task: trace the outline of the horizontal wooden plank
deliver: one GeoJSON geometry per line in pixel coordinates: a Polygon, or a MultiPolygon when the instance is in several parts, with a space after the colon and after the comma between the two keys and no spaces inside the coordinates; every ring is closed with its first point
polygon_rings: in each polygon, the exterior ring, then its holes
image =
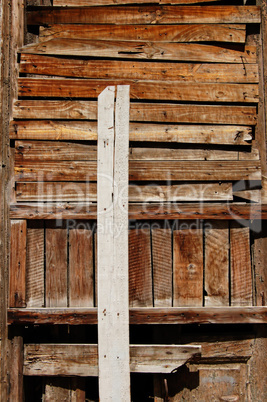
{"type": "MultiPolygon", "coordinates": [[[[138,122],[156,122],[214,124],[255,125],[257,120],[256,110],[256,106],[227,106],[207,105],[165,104],[131,103],[130,108],[130,120],[138,122]]],[[[15,119],[64,119],[97,120],[97,102],[93,101],[64,101],[24,100],[14,102],[13,115],[15,119]]]]}
{"type": "MultiPolygon", "coordinates": [[[[15,141],[15,164],[17,165],[26,161],[69,161],[88,161],[97,160],[97,146],[93,145],[70,142],[56,141],[15,141]]],[[[201,160],[205,161],[212,160],[238,160],[242,154],[242,160],[249,159],[250,152],[235,151],[227,149],[216,149],[197,147],[191,148],[161,147],[157,148],[151,147],[133,147],[129,146],[129,160],[201,160]]],[[[252,160],[260,159],[255,157],[252,160]]]]}
{"type": "MultiPolygon", "coordinates": [[[[98,344],[38,344],[26,344],[24,347],[24,361],[23,374],[29,376],[39,376],[41,371],[42,376],[98,376],[98,344]]],[[[188,361],[198,358],[201,353],[201,347],[194,345],[130,345],[130,371],[137,373],[170,373],[188,361]]]]}
{"type": "Polygon", "coordinates": [[[182,82],[239,83],[257,83],[259,80],[257,64],[221,64],[215,63],[211,64],[199,63],[151,62],[138,61],[134,62],[125,60],[90,60],[83,60],[70,58],[28,54],[22,53],[20,61],[20,73],[25,74],[45,75],[99,79],[121,79],[144,80],[161,80],[182,82]]]}
{"type": "Polygon", "coordinates": [[[107,13],[107,8],[103,6],[79,8],[80,7],[64,8],[42,7],[27,12],[27,22],[29,25],[60,24],[72,23],[73,24],[80,24],[84,23],[89,24],[171,24],[210,23],[214,24],[223,23],[261,23],[260,7],[252,6],[189,6],[166,6],[156,5],[122,6],[118,5],[109,7],[107,13]]]}
{"type": "MultiPolygon", "coordinates": [[[[90,0],[90,4],[88,4],[88,0],[54,0],[53,5],[54,7],[59,6],[64,6],[68,7],[77,6],[82,7],[92,5],[90,6],[101,5],[113,5],[118,4],[116,0],[90,0]]],[[[203,3],[220,1],[222,0],[146,0],[147,5],[148,4],[150,3],[155,4],[188,4],[203,3]]],[[[144,3],[144,1],[142,0],[120,0],[119,4],[135,4],[144,3]]]]}
{"type": "MultiPolygon", "coordinates": [[[[260,161],[163,161],[159,162],[157,161],[133,161],[129,160],[129,181],[165,181],[169,180],[174,181],[227,181],[250,180],[261,180],[261,170],[260,161]]],[[[24,161],[15,165],[15,181],[97,181],[97,161],[50,161],[38,162],[38,164],[34,161],[24,161]]]]}
{"type": "Polygon", "coordinates": [[[221,42],[244,43],[246,38],[246,25],[242,24],[201,24],[165,25],[109,25],[111,24],[99,25],[94,24],[90,25],[76,25],[72,24],[68,25],[57,24],[49,27],[41,27],[40,31],[39,40],[44,41],[56,38],[85,39],[95,40],[93,39],[108,40],[147,41],[170,42],[209,42],[216,41],[221,42]]]}
{"type": "Polygon", "coordinates": [[[205,44],[187,43],[173,43],[134,41],[116,41],[68,39],[64,39],[58,38],[34,44],[27,45],[20,49],[20,52],[24,53],[50,55],[62,55],[77,56],[102,57],[130,59],[165,60],[206,62],[223,63],[256,63],[256,47],[252,45],[250,46],[233,45],[225,47],[205,44]]]}
{"type": "MultiPolygon", "coordinates": [[[[178,219],[188,219],[192,220],[199,219],[227,219],[231,220],[246,219],[250,220],[257,219],[267,219],[267,204],[251,203],[253,204],[237,203],[229,203],[225,204],[219,203],[177,203],[173,204],[167,203],[160,203],[132,204],[129,204],[129,219],[144,220],[151,219],[155,220],[178,219]]],[[[47,220],[54,219],[96,219],[96,204],[84,203],[40,203],[18,203],[10,205],[10,219],[43,219],[47,220]]]]}
{"type": "MultiPolygon", "coordinates": [[[[252,133],[251,127],[245,126],[230,126],[188,125],[166,125],[134,123],[130,123],[130,141],[166,142],[204,144],[246,145],[251,145],[252,133]]],[[[38,121],[12,121],[10,125],[10,139],[57,140],[97,140],[97,122],[73,121],[52,121],[46,120],[38,121]]]]}
{"type": "MultiPolygon", "coordinates": [[[[130,308],[130,324],[215,324],[239,324],[243,323],[252,324],[267,324],[267,307],[220,307],[176,308],[130,308]]],[[[45,308],[37,309],[23,309],[8,309],[8,323],[21,325],[36,324],[66,324],[70,325],[93,324],[97,324],[97,308],[85,309],[49,309],[45,308]]]]}
{"type": "Polygon", "coordinates": [[[130,99],[168,100],[200,102],[241,102],[257,103],[259,100],[258,85],[254,84],[238,84],[202,83],[194,84],[160,81],[156,82],[152,81],[120,80],[90,80],[64,79],[18,78],[18,96],[23,97],[28,97],[69,98],[97,98],[102,91],[108,86],[117,85],[130,85],[130,99]]]}
{"type": "MultiPolygon", "coordinates": [[[[233,200],[232,191],[232,183],[193,183],[191,184],[181,184],[165,186],[163,185],[150,185],[146,186],[138,185],[129,185],[129,202],[135,202],[190,201],[208,201],[233,200]]],[[[43,202],[56,201],[97,202],[96,183],[83,183],[71,182],[67,183],[57,182],[46,182],[34,183],[16,183],[16,201],[26,201],[30,202],[34,201],[43,202]]]]}

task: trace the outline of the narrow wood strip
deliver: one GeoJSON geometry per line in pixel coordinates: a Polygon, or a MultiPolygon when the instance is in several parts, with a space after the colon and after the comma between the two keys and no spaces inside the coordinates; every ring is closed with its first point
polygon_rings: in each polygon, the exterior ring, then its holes
{"type": "MultiPolygon", "coordinates": [[[[222,106],[206,105],[162,104],[136,103],[131,103],[130,110],[130,121],[143,122],[182,123],[214,124],[255,125],[257,120],[256,110],[256,106],[222,106]]],[[[15,119],[53,119],[61,119],[96,120],[97,115],[97,104],[93,101],[65,101],[23,100],[14,102],[13,115],[15,119]]]]}
{"type": "Polygon", "coordinates": [[[154,307],[172,307],[172,233],[170,229],[152,229],[152,251],[153,273],[153,285],[154,307]]]}
{"type": "Polygon", "coordinates": [[[252,268],[251,264],[250,241],[250,231],[249,227],[243,227],[236,222],[230,224],[230,237],[231,269],[231,305],[236,306],[252,306],[252,268]]]}
{"type": "Polygon", "coordinates": [[[85,228],[73,228],[69,230],[69,305],[72,307],[94,307],[94,287],[93,280],[94,276],[93,269],[93,254],[92,231],[85,228]]]}
{"type": "Polygon", "coordinates": [[[225,306],[229,305],[229,229],[228,222],[210,222],[210,228],[206,227],[205,230],[205,299],[204,297],[205,306],[225,306]]]}
{"type": "MultiPolygon", "coordinates": [[[[101,5],[114,5],[119,4],[114,0],[90,0],[90,4],[88,4],[88,0],[54,0],[53,2],[53,6],[64,6],[68,7],[77,6],[82,7],[92,5],[90,6],[101,5]]],[[[218,1],[222,1],[220,0],[146,0],[146,3],[159,4],[189,4],[213,2],[218,1]]],[[[144,3],[143,0],[120,0],[120,4],[135,4],[144,3]]]]}
{"type": "MultiPolygon", "coordinates": [[[[222,307],[174,308],[142,308],[130,308],[130,324],[188,324],[192,323],[201,324],[239,324],[243,323],[252,324],[267,324],[267,307],[222,307]]],[[[70,325],[97,324],[97,309],[24,309],[8,309],[8,320],[9,324],[23,325],[32,324],[65,324],[70,325]]]]}
{"type": "Polygon", "coordinates": [[[187,225],[185,221],[184,226],[190,226],[188,229],[175,230],[173,233],[173,257],[174,261],[173,268],[173,305],[176,307],[199,307],[203,305],[203,230],[191,228],[190,224],[187,225]]]}
{"type": "Polygon", "coordinates": [[[27,224],[26,220],[19,220],[15,221],[11,221],[10,244],[10,256],[9,279],[9,307],[26,307],[26,244],[27,228],[27,224]]]}
{"type": "MultiPolygon", "coordinates": [[[[109,60],[83,60],[61,57],[55,57],[42,55],[26,54],[22,53],[20,60],[20,73],[24,74],[47,75],[67,77],[75,77],[97,79],[121,79],[144,80],[155,80],[184,82],[237,83],[259,83],[258,64],[222,64],[214,63],[210,64],[200,63],[145,62],[139,61],[135,62],[131,61],[109,60]]],[[[76,26],[71,25],[71,30],[76,26]]]]}
{"type": "MultiPolygon", "coordinates": [[[[250,204],[240,203],[230,203],[226,204],[210,203],[178,203],[174,204],[166,203],[155,203],[151,204],[145,204],[145,209],[143,204],[129,204],[129,219],[145,220],[148,219],[158,220],[173,219],[215,219],[219,220],[256,219],[267,219],[267,204],[254,203],[250,204]]],[[[96,204],[60,203],[46,203],[42,204],[30,203],[17,203],[10,205],[10,219],[43,219],[47,220],[56,219],[96,219],[96,204]]]]}
{"type": "Polygon", "coordinates": [[[256,55],[256,47],[247,45],[245,47],[238,45],[234,45],[223,47],[205,44],[187,43],[172,43],[136,41],[113,41],[77,39],[65,39],[57,38],[43,42],[27,45],[20,49],[21,53],[49,55],[56,56],[54,55],[84,56],[110,58],[137,59],[179,61],[211,62],[218,63],[245,63],[254,64],[257,62],[256,55]]]}
{"type": "MultiPolygon", "coordinates": [[[[90,345],[72,344],[41,344],[37,347],[33,344],[26,344],[24,354],[24,375],[35,376],[40,374],[41,368],[43,375],[58,376],[98,376],[98,345],[94,344],[90,345]]],[[[169,373],[188,361],[200,356],[201,352],[201,347],[196,345],[130,345],[130,368],[131,372],[148,373],[158,372],[169,373]]]]}
{"type": "Polygon", "coordinates": [[[27,229],[27,250],[26,273],[26,299],[27,307],[44,307],[45,303],[44,297],[45,281],[45,267],[44,256],[45,252],[44,243],[44,225],[42,221],[36,222],[29,222],[27,229]]]}
{"type": "Polygon", "coordinates": [[[220,42],[245,43],[246,35],[246,25],[207,24],[183,25],[114,25],[81,25],[72,25],[53,25],[49,27],[41,27],[39,37],[40,41],[45,41],[56,38],[84,39],[97,40],[99,39],[104,40],[150,41],[167,42],[209,42],[216,41],[220,42]]]}
{"type": "MultiPolygon", "coordinates": [[[[208,201],[231,200],[233,199],[231,183],[193,183],[191,184],[180,184],[167,186],[161,185],[129,185],[129,202],[153,202],[176,201],[208,201]]],[[[16,201],[36,201],[40,202],[59,201],[93,202],[97,201],[96,183],[71,182],[67,183],[61,182],[46,182],[32,183],[23,182],[21,183],[16,183],[16,201]]]]}
{"type": "Polygon", "coordinates": [[[145,228],[140,230],[134,229],[129,231],[129,305],[132,307],[153,307],[152,280],[151,249],[150,229],[145,228]]]}
{"type": "Polygon", "coordinates": [[[10,356],[9,354],[10,361],[10,365],[9,380],[10,388],[9,395],[10,401],[15,401],[22,402],[24,398],[23,381],[23,371],[24,359],[23,350],[24,352],[23,337],[21,336],[14,336],[10,341],[10,356]]]}
{"type": "MultiPolygon", "coordinates": [[[[15,164],[19,165],[27,161],[92,161],[97,160],[97,146],[89,144],[84,144],[71,142],[53,141],[15,141],[15,164]]],[[[258,152],[240,152],[227,149],[212,149],[198,146],[193,148],[161,147],[154,148],[142,147],[130,147],[129,152],[129,159],[133,161],[142,160],[201,160],[205,161],[218,160],[259,160],[259,156],[258,152]]]]}
{"type": "MultiPolygon", "coordinates": [[[[129,166],[129,181],[164,181],[168,180],[175,181],[226,181],[249,180],[261,180],[260,161],[168,161],[161,161],[160,165],[158,161],[130,161],[129,166]]],[[[97,180],[97,163],[94,161],[62,161],[58,162],[52,161],[39,162],[37,166],[35,162],[25,161],[15,167],[15,180],[23,182],[28,181],[81,181],[87,182],[97,180]]]]}
{"type": "Polygon", "coordinates": [[[223,102],[256,103],[259,101],[258,96],[258,86],[253,84],[215,84],[203,83],[188,85],[188,83],[168,82],[149,82],[130,80],[92,80],[62,79],[18,78],[18,96],[23,97],[73,98],[97,98],[100,93],[109,85],[130,85],[130,99],[167,100],[200,102],[223,102]]]}
{"type": "MultiPolygon", "coordinates": [[[[208,144],[251,145],[252,133],[251,127],[245,126],[231,126],[187,125],[165,125],[137,123],[130,123],[130,141],[169,142],[181,143],[208,144]]],[[[24,121],[12,121],[10,125],[10,139],[17,139],[55,140],[97,140],[97,126],[96,122],[76,121],[55,121],[43,120],[39,121],[33,120],[28,120],[24,121]]]]}
{"type": "Polygon", "coordinates": [[[252,6],[189,6],[182,6],[178,7],[174,6],[148,6],[144,5],[134,6],[121,6],[117,5],[108,7],[108,13],[105,6],[79,8],[79,7],[66,8],[38,7],[38,10],[32,10],[27,12],[27,23],[30,25],[39,25],[61,23],[65,24],[67,23],[80,24],[84,23],[103,24],[173,24],[184,23],[188,24],[193,23],[261,23],[260,12],[260,7],[252,6]]]}
{"type": "Polygon", "coordinates": [[[46,307],[67,307],[67,230],[48,225],[46,228],[46,307]]]}

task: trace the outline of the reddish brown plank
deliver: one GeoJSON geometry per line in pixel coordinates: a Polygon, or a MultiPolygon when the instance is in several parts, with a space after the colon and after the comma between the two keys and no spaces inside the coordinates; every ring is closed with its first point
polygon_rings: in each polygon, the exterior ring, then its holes
{"type": "Polygon", "coordinates": [[[57,228],[52,224],[46,226],[46,307],[67,307],[67,229],[57,228]]]}
{"type": "MultiPolygon", "coordinates": [[[[53,2],[53,6],[64,6],[68,7],[77,6],[81,7],[88,6],[102,5],[135,4],[144,3],[144,1],[142,0],[122,0],[118,3],[117,4],[117,0],[90,0],[90,4],[88,4],[88,0],[54,0],[53,2]]],[[[147,5],[148,4],[150,3],[155,4],[190,4],[203,3],[220,1],[222,0],[146,0],[147,5]]]]}
{"type": "Polygon", "coordinates": [[[170,229],[154,228],[156,229],[152,229],[152,250],[153,272],[153,282],[154,304],[155,307],[172,307],[172,234],[170,229]]]}
{"type": "MultiPolygon", "coordinates": [[[[183,307],[179,308],[175,307],[171,308],[144,308],[130,308],[130,324],[194,324],[239,324],[243,323],[252,324],[267,324],[267,307],[246,307],[203,307],[189,308],[183,307]]],[[[23,325],[34,324],[59,324],[70,325],[97,324],[97,308],[85,309],[53,309],[49,308],[41,309],[24,309],[8,309],[8,318],[9,324],[23,325]]],[[[216,352],[213,348],[211,356],[216,352]]],[[[212,345],[216,350],[216,345],[212,345]]]]}
{"type": "Polygon", "coordinates": [[[22,53],[51,55],[101,57],[130,59],[167,60],[206,62],[229,63],[247,63],[252,64],[256,63],[256,47],[253,45],[242,46],[232,44],[231,47],[223,47],[206,44],[188,43],[169,43],[161,42],[129,41],[113,41],[77,39],[65,39],[57,38],[46,41],[25,46],[21,50],[22,53]]]}
{"type": "Polygon", "coordinates": [[[39,25],[61,23],[92,24],[153,24],[204,23],[260,23],[260,7],[250,6],[251,7],[237,6],[182,6],[178,7],[174,6],[149,6],[145,5],[135,6],[117,6],[108,7],[108,13],[106,7],[92,7],[80,8],[78,7],[66,8],[38,7],[38,10],[27,11],[27,23],[31,25],[39,25]]]}
{"type": "MultiPolygon", "coordinates": [[[[129,219],[144,220],[151,219],[155,220],[176,219],[188,219],[192,220],[199,219],[233,220],[242,219],[267,219],[267,204],[254,203],[250,204],[238,203],[233,203],[147,203],[144,210],[143,204],[129,204],[129,219]]],[[[47,220],[60,219],[96,219],[96,204],[80,203],[77,210],[77,203],[66,203],[40,203],[39,205],[35,203],[18,203],[10,205],[10,215],[11,219],[43,219],[47,220]]]]}
{"type": "MultiPolygon", "coordinates": [[[[213,124],[255,125],[257,121],[256,107],[252,106],[235,106],[203,105],[165,104],[131,103],[130,108],[130,121],[143,122],[186,123],[213,124]]],[[[60,119],[97,120],[97,103],[94,101],[66,101],[22,100],[14,102],[13,115],[15,119],[60,119]]]]}
{"type": "Polygon", "coordinates": [[[245,64],[245,69],[243,64],[224,64],[214,63],[210,64],[200,63],[196,63],[154,62],[107,60],[82,60],[63,57],[55,57],[42,55],[26,54],[22,53],[20,61],[20,73],[24,74],[28,74],[69,77],[75,77],[97,79],[118,79],[175,81],[180,82],[206,82],[247,83],[259,83],[258,64],[245,64]]]}
{"type": "Polygon", "coordinates": [[[60,98],[97,98],[102,91],[109,85],[130,85],[130,99],[168,100],[200,102],[225,102],[256,103],[259,101],[258,96],[258,86],[253,84],[217,84],[201,83],[188,85],[187,83],[170,82],[162,81],[155,82],[141,81],[137,82],[134,80],[91,80],[63,79],[19,78],[18,83],[18,95],[21,97],[37,97],[60,98]]]}
{"type": "Polygon", "coordinates": [[[234,221],[230,226],[230,237],[231,269],[231,305],[236,306],[248,306],[252,305],[252,268],[251,264],[250,241],[250,229],[247,227],[243,227],[234,221]]]}
{"type": "Polygon", "coordinates": [[[152,277],[151,254],[150,229],[144,229],[133,229],[129,231],[129,305],[132,307],[146,307],[153,306],[152,285],[152,277]]]}
{"type": "MultiPolygon", "coordinates": [[[[192,125],[171,125],[167,124],[163,125],[154,124],[130,123],[130,141],[169,142],[181,143],[214,144],[251,145],[252,135],[252,128],[248,126],[192,125]]],[[[97,123],[84,121],[64,121],[38,120],[20,121],[16,120],[11,122],[10,127],[10,139],[59,140],[97,140],[97,123]]]]}
{"type": "Polygon", "coordinates": [[[214,41],[244,43],[246,36],[246,26],[233,24],[229,25],[223,24],[207,24],[163,25],[114,25],[83,25],[81,24],[77,25],[71,24],[69,25],[53,25],[47,28],[41,27],[39,37],[40,41],[44,41],[56,38],[109,40],[146,41],[171,42],[210,42],[214,41]]]}
{"type": "Polygon", "coordinates": [[[27,229],[27,250],[26,273],[26,295],[27,307],[44,307],[44,290],[45,286],[44,279],[45,275],[44,268],[44,225],[42,221],[36,222],[29,222],[27,229]]]}
{"type": "Polygon", "coordinates": [[[9,279],[9,307],[26,307],[26,246],[27,224],[26,220],[19,220],[17,221],[11,221],[10,246],[10,256],[9,279]]]}
{"type": "MultiPolygon", "coordinates": [[[[247,180],[261,180],[260,161],[159,161],[130,161],[129,164],[129,181],[164,181],[168,180],[177,181],[224,181],[247,180]]],[[[30,181],[97,181],[97,165],[96,161],[47,161],[38,163],[31,161],[25,161],[21,164],[18,164],[15,168],[15,181],[30,181]]]]}
{"type": "Polygon", "coordinates": [[[173,233],[173,257],[174,261],[173,270],[173,305],[176,307],[197,307],[202,306],[203,302],[203,230],[199,228],[195,230],[194,225],[195,224],[184,222],[185,229],[175,230],[173,233]]]}
{"type": "Polygon", "coordinates": [[[228,222],[217,222],[216,221],[207,223],[205,230],[205,306],[225,306],[229,305],[229,231],[228,222]]]}
{"type": "Polygon", "coordinates": [[[77,228],[70,229],[69,232],[69,303],[70,307],[93,307],[94,305],[93,263],[93,255],[92,232],[91,230],[86,229],[82,223],[80,223],[77,228]]]}
{"type": "Polygon", "coordinates": [[[22,336],[14,336],[10,341],[10,356],[9,354],[10,362],[9,383],[10,387],[9,400],[12,401],[21,402],[24,400],[23,383],[23,373],[24,355],[23,353],[24,349],[23,344],[23,340],[22,336]]]}

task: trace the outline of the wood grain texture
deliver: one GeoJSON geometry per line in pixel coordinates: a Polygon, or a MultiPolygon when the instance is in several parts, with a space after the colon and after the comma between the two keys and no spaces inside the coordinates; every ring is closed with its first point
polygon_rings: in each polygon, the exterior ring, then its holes
{"type": "Polygon", "coordinates": [[[202,306],[203,302],[203,230],[191,228],[190,223],[188,229],[175,230],[173,233],[173,258],[174,262],[173,265],[173,305],[176,307],[197,307],[202,306]]]}
{"type": "Polygon", "coordinates": [[[44,307],[44,303],[45,273],[44,250],[44,225],[42,221],[36,222],[28,223],[27,232],[27,249],[26,272],[26,299],[27,307],[44,307]]]}
{"type": "MultiPolygon", "coordinates": [[[[208,144],[251,145],[252,133],[251,127],[246,126],[190,125],[163,125],[139,123],[130,123],[130,130],[129,137],[130,141],[166,142],[185,143],[208,144]]],[[[40,120],[42,121],[28,120],[20,121],[16,120],[11,122],[10,129],[10,139],[61,140],[97,140],[97,126],[96,122],[76,121],[62,121],[40,120]]]]}
{"type": "MultiPolygon", "coordinates": [[[[187,219],[191,220],[200,219],[234,220],[241,219],[267,219],[267,204],[254,203],[250,204],[232,202],[234,203],[178,203],[174,204],[170,203],[147,203],[144,211],[143,204],[129,204],[129,219],[147,220],[148,219],[158,220],[173,219],[187,219]]],[[[47,220],[60,219],[97,219],[96,204],[79,204],[79,208],[77,211],[77,203],[39,203],[39,205],[35,203],[24,203],[10,204],[10,217],[15,220],[20,219],[43,219],[47,220]]]]}
{"type": "MultiPolygon", "coordinates": [[[[130,308],[130,324],[136,325],[143,324],[246,324],[267,324],[267,307],[233,307],[201,307],[189,308],[183,307],[179,308],[175,307],[169,308],[158,308],[154,307],[150,308],[130,308]]],[[[10,324],[22,325],[35,324],[81,325],[84,324],[97,324],[97,308],[87,309],[53,309],[49,308],[41,309],[24,309],[8,309],[8,320],[10,324]]],[[[210,354],[211,357],[216,352],[217,344],[213,344],[213,349],[210,354]]]]}
{"type": "MultiPolygon", "coordinates": [[[[137,103],[130,104],[130,121],[141,122],[183,123],[238,125],[256,125],[257,119],[256,110],[256,106],[230,106],[208,105],[161,104],[137,103]]],[[[95,101],[68,101],[21,100],[14,103],[13,115],[15,119],[47,119],[61,119],[96,120],[97,106],[95,101]]]]}
{"type": "MultiPolygon", "coordinates": [[[[54,0],[53,3],[54,6],[63,6],[68,7],[77,6],[82,7],[86,6],[105,5],[114,5],[118,4],[116,0],[90,0],[90,5],[88,1],[89,0],[54,0]]],[[[178,4],[176,5],[184,4],[188,4],[203,3],[220,1],[222,0],[146,0],[147,5],[148,4],[150,3],[154,4],[158,3],[159,4],[178,4]]],[[[134,4],[143,3],[143,0],[120,0],[120,4],[134,4]]]]}
{"type": "Polygon", "coordinates": [[[26,246],[27,224],[26,220],[19,220],[17,221],[11,221],[10,244],[10,256],[9,279],[9,307],[26,307],[26,246]]]}
{"type": "MultiPolygon", "coordinates": [[[[168,180],[177,181],[225,181],[248,180],[261,180],[260,161],[163,161],[160,163],[157,161],[129,161],[129,181],[164,181],[168,180]]],[[[37,167],[35,162],[25,161],[21,164],[18,164],[15,168],[15,181],[30,181],[97,181],[97,165],[96,161],[62,161],[58,162],[52,161],[39,162],[37,167]]]]}
{"type": "Polygon", "coordinates": [[[152,282],[151,248],[150,229],[145,228],[140,230],[136,229],[129,230],[129,305],[132,307],[153,307],[152,282]]]}
{"type": "Polygon", "coordinates": [[[92,231],[90,230],[80,228],[76,229],[74,228],[69,230],[69,303],[70,307],[94,307],[94,286],[93,281],[94,277],[93,268],[93,254],[92,231]]]}
{"type": "Polygon", "coordinates": [[[209,42],[215,41],[222,42],[245,43],[246,35],[246,26],[241,24],[237,25],[233,24],[229,25],[223,24],[219,25],[215,24],[169,25],[115,25],[75,25],[72,24],[68,25],[53,25],[49,27],[41,27],[39,37],[40,41],[46,41],[51,39],[58,38],[101,40],[153,41],[162,42],[200,42],[204,41],[209,42]]]}
{"type": "MultiPolygon", "coordinates": [[[[39,375],[41,366],[44,375],[57,376],[98,376],[98,360],[97,362],[98,349],[98,345],[64,344],[42,344],[38,345],[30,344],[25,345],[24,360],[24,375],[39,375]]],[[[186,362],[201,355],[201,347],[196,345],[130,345],[130,368],[131,372],[148,373],[158,372],[169,373],[186,362]]]]}
{"type": "Polygon", "coordinates": [[[170,229],[152,229],[152,252],[153,274],[153,298],[155,307],[172,307],[172,234],[170,229]]]}
{"type": "Polygon", "coordinates": [[[21,53],[49,55],[56,56],[54,55],[84,56],[110,58],[137,59],[177,61],[211,62],[220,63],[237,63],[256,64],[256,47],[253,45],[250,46],[234,45],[222,47],[207,44],[185,43],[146,42],[144,41],[124,41],[73,39],[58,38],[39,43],[27,45],[20,49],[21,53]]]}
{"type": "Polygon", "coordinates": [[[248,306],[252,305],[252,268],[251,264],[250,241],[250,231],[249,227],[243,227],[236,223],[231,223],[230,228],[230,243],[231,265],[231,305],[238,306],[248,306]]]}
{"type": "Polygon", "coordinates": [[[46,240],[46,295],[45,295],[47,307],[67,307],[67,234],[67,230],[48,225],[45,232],[46,240]]]}
{"type": "Polygon", "coordinates": [[[205,228],[205,299],[204,297],[205,306],[225,306],[229,305],[229,231],[228,222],[210,222],[210,228],[205,228]]]}
{"type": "Polygon", "coordinates": [[[256,103],[259,101],[258,86],[253,84],[217,84],[201,83],[188,85],[188,83],[169,82],[163,81],[153,82],[129,80],[92,80],[62,79],[18,78],[18,95],[23,98],[24,97],[73,98],[96,98],[108,85],[130,85],[130,98],[133,99],[189,101],[196,102],[223,102],[256,103]]]}
{"type": "MultiPolygon", "coordinates": [[[[177,201],[208,201],[233,200],[232,183],[193,183],[191,184],[180,184],[167,186],[161,185],[129,185],[129,202],[154,202],[177,201]]],[[[54,201],[89,202],[93,202],[97,200],[96,183],[71,182],[67,183],[63,182],[26,182],[22,183],[18,182],[16,185],[16,200],[30,202],[34,201],[45,202],[54,201]]]]}
{"type": "Polygon", "coordinates": [[[24,351],[23,339],[22,336],[13,336],[10,342],[10,357],[11,363],[10,367],[9,380],[10,387],[9,398],[10,401],[15,401],[22,402],[24,398],[23,381],[23,375],[24,355],[23,351],[24,351]]]}
{"type": "Polygon", "coordinates": [[[152,24],[207,23],[261,23],[260,12],[260,8],[255,6],[246,7],[242,6],[182,6],[178,7],[174,6],[148,6],[144,5],[136,6],[121,6],[117,5],[108,7],[109,12],[107,14],[107,8],[99,6],[95,7],[80,8],[78,7],[66,8],[38,7],[38,10],[27,11],[27,23],[30,25],[39,25],[61,23],[83,24],[81,23],[92,24],[152,24]]]}
{"type": "Polygon", "coordinates": [[[44,391],[43,398],[44,402],[62,401],[71,402],[71,398],[69,385],[69,381],[63,378],[45,378],[44,381],[44,391]]]}
{"type": "MultiPolygon", "coordinates": [[[[98,79],[121,79],[165,81],[212,83],[259,83],[258,64],[225,64],[214,63],[210,64],[200,63],[196,63],[154,62],[110,60],[84,60],[62,57],[57,57],[41,55],[27,54],[22,53],[20,60],[20,73],[25,74],[29,74],[53,76],[72,77],[98,79]]],[[[71,30],[76,26],[72,25],[71,30]]]]}
{"type": "MultiPolygon", "coordinates": [[[[77,142],[49,141],[15,141],[15,162],[17,165],[27,161],[70,161],[92,161],[97,160],[97,146],[89,144],[82,144],[77,142]]],[[[169,147],[164,147],[160,146],[156,148],[152,147],[129,147],[129,160],[206,160],[204,161],[212,160],[258,160],[259,156],[258,152],[238,151],[227,149],[220,149],[206,147],[182,148],[178,148],[169,143],[169,147]]]]}

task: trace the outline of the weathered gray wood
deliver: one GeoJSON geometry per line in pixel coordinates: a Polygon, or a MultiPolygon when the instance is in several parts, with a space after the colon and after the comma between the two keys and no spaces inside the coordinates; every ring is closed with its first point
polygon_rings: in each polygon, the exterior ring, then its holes
{"type": "Polygon", "coordinates": [[[128,168],[129,108],[129,87],[118,87],[115,121],[115,135],[114,130],[114,103],[115,87],[107,87],[100,95],[98,99],[98,158],[97,181],[97,196],[98,200],[97,209],[98,223],[97,252],[98,320],[98,350],[99,372],[99,394],[101,400],[109,400],[130,401],[129,341],[128,277],[128,193],[124,191],[128,191],[128,168]],[[124,190],[123,198],[119,198],[124,190]]]}
{"type": "MultiPolygon", "coordinates": [[[[168,124],[162,125],[143,123],[130,123],[130,130],[129,137],[130,141],[166,142],[204,144],[251,145],[252,135],[252,129],[248,126],[197,125],[172,125],[168,124]]],[[[96,122],[74,121],[56,121],[42,120],[40,121],[31,120],[27,121],[12,121],[10,127],[10,139],[59,140],[97,140],[97,126],[96,122]]]]}
{"type": "MultiPolygon", "coordinates": [[[[24,355],[24,375],[40,375],[40,369],[44,376],[98,376],[98,363],[97,361],[98,349],[97,345],[65,344],[42,344],[38,345],[32,344],[26,344],[24,355]]],[[[188,361],[200,356],[201,352],[201,347],[196,345],[130,345],[130,368],[131,372],[148,373],[162,372],[163,373],[169,373],[188,361]]],[[[117,394],[117,401],[121,397],[117,394]]],[[[109,396],[111,390],[108,388],[109,396]]],[[[117,379],[118,383],[121,381],[117,379]]]]}

